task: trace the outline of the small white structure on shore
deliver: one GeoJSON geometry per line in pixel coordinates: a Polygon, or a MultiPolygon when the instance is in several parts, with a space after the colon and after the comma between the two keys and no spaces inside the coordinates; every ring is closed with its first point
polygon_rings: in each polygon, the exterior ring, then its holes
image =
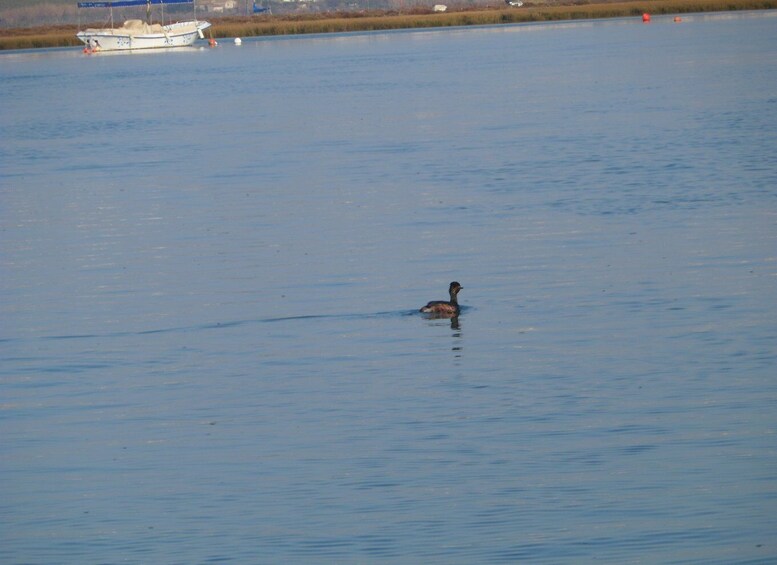
{"type": "Polygon", "coordinates": [[[433,8],[434,12],[444,12],[447,10],[447,6],[442,4],[435,4],[433,8]]]}

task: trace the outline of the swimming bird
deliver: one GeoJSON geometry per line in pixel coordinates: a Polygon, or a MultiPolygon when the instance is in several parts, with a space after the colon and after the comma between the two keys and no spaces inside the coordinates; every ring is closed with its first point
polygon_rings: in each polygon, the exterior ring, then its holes
{"type": "Polygon", "coordinates": [[[457,282],[455,281],[450,283],[449,289],[450,299],[449,301],[431,301],[421,308],[419,312],[443,316],[458,316],[460,309],[457,299],[457,295],[463,287],[457,282]]]}

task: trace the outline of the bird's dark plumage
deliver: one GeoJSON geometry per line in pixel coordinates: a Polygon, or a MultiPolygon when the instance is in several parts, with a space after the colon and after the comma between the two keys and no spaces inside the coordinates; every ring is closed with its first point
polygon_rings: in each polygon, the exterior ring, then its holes
{"type": "Polygon", "coordinates": [[[457,282],[455,281],[450,283],[449,287],[450,301],[431,301],[421,308],[419,312],[443,316],[458,316],[460,309],[457,300],[457,294],[463,287],[457,282]]]}

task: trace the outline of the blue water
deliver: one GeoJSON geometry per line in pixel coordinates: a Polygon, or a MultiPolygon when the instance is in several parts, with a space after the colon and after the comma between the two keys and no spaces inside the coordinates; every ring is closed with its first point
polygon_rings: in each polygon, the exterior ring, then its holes
{"type": "Polygon", "coordinates": [[[777,562],[777,13],[759,12],[659,18],[557,24],[251,40],[204,50],[87,56],[74,49],[3,53],[0,61],[0,562],[12,564],[111,563],[760,563],[777,562]],[[416,312],[428,300],[445,298],[449,281],[462,282],[460,319],[428,320],[416,312]]]}

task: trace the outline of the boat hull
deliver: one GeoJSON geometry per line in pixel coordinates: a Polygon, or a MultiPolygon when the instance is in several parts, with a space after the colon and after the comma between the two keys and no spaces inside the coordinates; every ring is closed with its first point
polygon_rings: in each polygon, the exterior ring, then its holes
{"type": "Polygon", "coordinates": [[[155,30],[130,30],[123,28],[88,29],[80,32],[76,35],[89,49],[96,51],[107,51],[183,47],[192,45],[199,38],[204,37],[202,31],[208,28],[211,24],[205,21],[188,21],[162,26],[155,26],[155,30]]]}

